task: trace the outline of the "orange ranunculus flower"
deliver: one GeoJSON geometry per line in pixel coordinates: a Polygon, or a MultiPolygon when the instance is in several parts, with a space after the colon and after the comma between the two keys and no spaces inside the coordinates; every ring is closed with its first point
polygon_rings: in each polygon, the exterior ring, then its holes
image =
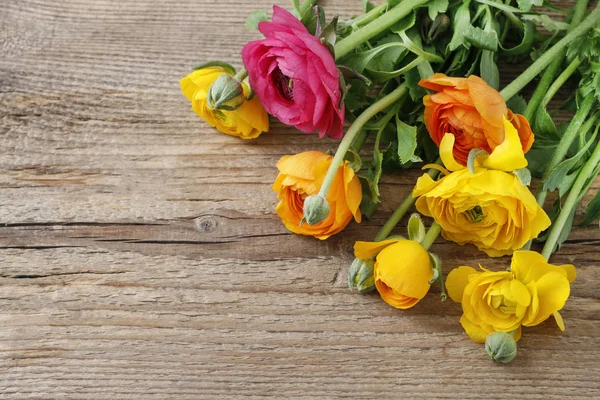
{"type": "Polygon", "coordinates": [[[523,150],[525,154],[532,146],[534,139],[529,123],[524,116],[512,113],[507,107],[505,102],[501,95],[481,78],[473,75],[466,78],[448,77],[444,74],[436,73],[431,78],[420,80],[419,85],[437,93],[430,95],[426,95],[423,100],[425,107],[424,120],[431,137],[435,143],[439,146],[445,134],[450,133],[455,135],[454,156],[460,164],[466,165],[470,151],[474,149],[481,149],[490,153],[505,140],[504,117],[517,129],[523,150]]]}
{"type": "Polygon", "coordinates": [[[361,185],[352,168],[344,164],[339,168],[328,194],[327,198],[330,208],[329,217],[316,225],[302,224],[304,200],[309,196],[316,195],[334,157],[320,151],[309,151],[290,156],[283,156],[277,164],[280,172],[273,186],[273,190],[278,193],[278,199],[281,200],[275,209],[287,229],[297,234],[308,235],[323,240],[343,230],[353,217],[360,224],[361,216],[359,208],[362,198],[362,190],[361,185]]]}

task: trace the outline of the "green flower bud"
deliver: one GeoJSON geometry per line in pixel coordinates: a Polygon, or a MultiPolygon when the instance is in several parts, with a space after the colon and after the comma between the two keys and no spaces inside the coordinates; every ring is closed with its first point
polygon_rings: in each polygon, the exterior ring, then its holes
{"type": "Polygon", "coordinates": [[[319,195],[312,195],[305,199],[303,208],[304,216],[303,222],[304,221],[311,225],[315,225],[325,220],[328,216],[330,211],[330,207],[326,199],[319,195]]]}
{"type": "Polygon", "coordinates": [[[422,38],[428,43],[432,42],[440,35],[446,32],[450,28],[451,24],[450,18],[445,14],[438,14],[434,21],[430,19],[430,18],[426,16],[421,27],[422,29],[422,38]]]}
{"type": "Polygon", "coordinates": [[[367,260],[363,260],[356,258],[352,263],[349,269],[348,276],[348,285],[349,289],[358,291],[362,293],[371,291],[375,289],[374,272],[374,260],[371,259],[367,260]]]}
{"type": "Polygon", "coordinates": [[[207,98],[207,103],[212,109],[229,111],[233,111],[237,109],[241,106],[245,99],[243,88],[240,82],[234,77],[228,74],[224,73],[217,78],[212,84],[209,90],[207,98]]]}
{"type": "Polygon", "coordinates": [[[512,335],[505,332],[495,332],[487,336],[485,343],[485,350],[493,361],[503,363],[510,363],[517,354],[517,344],[512,335]]]}

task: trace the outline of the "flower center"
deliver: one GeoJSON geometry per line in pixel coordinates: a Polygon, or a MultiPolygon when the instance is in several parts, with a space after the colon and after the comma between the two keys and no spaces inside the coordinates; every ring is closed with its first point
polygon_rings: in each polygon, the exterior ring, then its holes
{"type": "Polygon", "coordinates": [[[464,213],[469,222],[474,223],[478,223],[484,220],[486,216],[483,212],[482,208],[478,205],[469,210],[465,211],[464,213]]]}
{"type": "Polygon", "coordinates": [[[293,102],[293,80],[286,76],[282,72],[278,67],[273,72],[272,78],[273,82],[279,93],[284,99],[288,101],[293,102]]]}

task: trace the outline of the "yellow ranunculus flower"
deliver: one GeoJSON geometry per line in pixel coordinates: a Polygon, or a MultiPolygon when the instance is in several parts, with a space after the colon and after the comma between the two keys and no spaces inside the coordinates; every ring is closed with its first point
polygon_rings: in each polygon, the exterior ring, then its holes
{"type": "MultiPolygon", "coordinates": [[[[257,137],[263,132],[267,132],[269,129],[268,115],[263,108],[257,96],[250,100],[245,100],[237,110],[229,111],[212,109],[207,103],[208,92],[213,82],[222,74],[228,74],[224,69],[213,67],[207,67],[195,71],[180,80],[180,86],[183,93],[192,103],[193,110],[209,124],[224,133],[246,139],[252,139],[257,137]]],[[[249,89],[246,84],[241,82],[244,91],[244,95],[248,97],[249,89]]]]}
{"type": "Polygon", "coordinates": [[[427,250],[419,242],[403,239],[392,239],[379,242],[356,242],[354,247],[356,258],[364,260],[376,256],[376,261],[374,267],[374,275],[375,285],[383,300],[395,308],[406,309],[414,306],[426,295],[430,288],[430,282],[433,277],[433,265],[427,250]]]}
{"type": "Polygon", "coordinates": [[[460,322],[471,339],[484,344],[487,335],[497,331],[510,332],[515,331],[515,341],[521,337],[521,326],[536,326],[553,315],[561,331],[565,329],[563,321],[558,311],[562,309],[570,293],[570,283],[576,279],[575,267],[571,265],[554,266],[548,263],[541,254],[531,251],[516,251],[513,255],[510,271],[494,272],[481,268],[483,273],[467,266],[462,266],[451,271],[446,280],[446,286],[449,295],[453,300],[462,304],[463,312],[460,322]]]}
{"type": "Polygon", "coordinates": [[[527,187],[523,186],[517,176],[508,172],[477,167],[473,174],[466,168],[449,174],[435,182],[427,173],[419,178],[413,192],[413,197],[419,197],[416,203],[417,210],[424,215],[432,217],[442,228],[442,234],[444,238],[462,245],[472,243],[492,257],[507,255],[520,248],[530,240],[537,237],[539,233],[550,226],[551,221],[527,187]]]}

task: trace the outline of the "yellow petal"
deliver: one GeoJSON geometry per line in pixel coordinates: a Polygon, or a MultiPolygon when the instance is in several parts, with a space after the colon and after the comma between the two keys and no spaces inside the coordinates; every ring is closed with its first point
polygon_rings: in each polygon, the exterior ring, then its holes
{"type": "Polygon", "coordinates": [[[513,171],[524,168],[528,165],[517,130],[505,117],[503,117],[505,134],[504,141],[494,149],[490,155],[483,163],[484,167],[491,169],[506,171],[513,171]]]}
{"type": "Polygon", "coordinates": [[[493,331],[488,332],[479,325],[473,322],[463,314],[460,320],[460,322],[468,336],[474,341],[478,343],[485,343],[486,337],[487,339],[488,334],[493,333],[493,331]]]}
{"type": "Polygon", "coordinates": [[[558,326],[560,330],[564,332],[565,331],[565,327],[563,319],[559,312],[554,312],[553,315],[558,326]]]}
{"type": "Polygon", "coordinates": [[[440,157],[446,168],[451,171],[456,171],[466,168],[455,160],[453,152],[455,140],[455,136],[450,133],[446,133],[442,139],[439,147],[440,157]]]}
{"type": "Polygon", "coordinates": [[[473,268],[468,266],[461,266],[454,269],[448,275],[445,283],[448,294],[453,301],[458,302],[462,302],[463,293],[465,288],[469,282],[469,277],[474,274],[478,274],[479,272],[473,268]]]}
{"type": "Polygon", "coordinates": [[[538,312],[533,321],[529,321],[528,326],[535,326],[547,319],[551,315],[563,308],[564,305],[570,294],[570,286],[567,278],[563,275],[556,272],[550,272],[541,277],[536,284],[539,301],[539,307],[538,312]]]}
{"type": "Polygon", "coordinates": [[[563,269],[564,269],[567,274],[567,278],[570,283],[574,282],[576,278],[576,270],[575,266],[570,264],[568,264],[564,265],[558,266],[563,269]]]}
{"type": "Polygon", "coordinates": [[[404,239],[389,239],[384,241],[376,242],[371,242],[357,241],[354,246],[355,257],[359,259],[366,260],[370,258],[375,256],[388,246],[397,242],[404,239]]]}

